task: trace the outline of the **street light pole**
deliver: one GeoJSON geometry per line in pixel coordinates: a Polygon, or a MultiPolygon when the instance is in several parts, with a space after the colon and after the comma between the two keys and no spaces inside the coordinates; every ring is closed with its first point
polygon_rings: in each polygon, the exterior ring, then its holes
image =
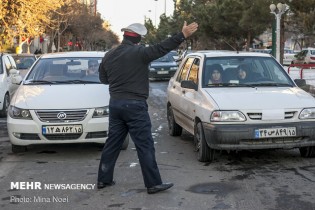
{"type": "Polygon", "coordinates": [[[159,0],[155,0],[155,27],[157,27],[156,18],[157,20],[157,1],[159,0]]]}
{"type": "Polygon", "coordinates": [[[271,13],[275,15],[276,21],[276,59],[279,63],[280,61],[280,45],[281,47],[280,38],[280,27],[281,15],[285,12],[287,8],[286,4],[278,3],[277,6],[275,4],[271,4],[270,7],[271,13]]]}

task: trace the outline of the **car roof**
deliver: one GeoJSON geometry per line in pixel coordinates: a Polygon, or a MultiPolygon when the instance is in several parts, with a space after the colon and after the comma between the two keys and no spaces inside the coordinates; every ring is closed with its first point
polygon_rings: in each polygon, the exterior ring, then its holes
{"type": "Polygon", "coordinates": [[[41,59],[46,58],[57,58],[74,57],[104,57],[104,56],[106,52],[98,51],[72,51],[70,52],[64,52],[52,53],[44,54],[40,57],[41,59]]]}
{"type": "Polygon", "coordinates": [[[35,54],[22,53],[20,54],[11,54],[12,56],[21,57],[35,57],[35,54]]]}
{"type": "Polygon", "coordinates": [[[272,57],[272,55],[265,53],[253,52],[237,51],[233,51],[215,50],[208,50],[204,51],[197,51],[189,54],[190,56],[193,55],[203,55],[207,57],[219,57],[236,56],[234,57],[243,56],[247,56],[264,57],[272,57]]]}

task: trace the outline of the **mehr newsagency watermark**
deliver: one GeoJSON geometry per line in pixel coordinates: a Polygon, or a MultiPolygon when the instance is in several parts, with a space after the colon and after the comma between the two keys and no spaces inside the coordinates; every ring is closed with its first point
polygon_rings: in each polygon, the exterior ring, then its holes
{"type": "MultiPolygon", "coordinates": [[[[40,182],[11,182],[10,185],[10,189],[13,190],[91,190],[95,189],[95,184],[77,184],[55,183],[51,183],[47,184],[40,182]]],[[[65,203],[69,202],[69,197],[67,196],[61,197],[63,196],[27,196],[13,195],[11,196],[10,197],[10,203],[44,203],[42,202],[49,203],[65,203]]]]}

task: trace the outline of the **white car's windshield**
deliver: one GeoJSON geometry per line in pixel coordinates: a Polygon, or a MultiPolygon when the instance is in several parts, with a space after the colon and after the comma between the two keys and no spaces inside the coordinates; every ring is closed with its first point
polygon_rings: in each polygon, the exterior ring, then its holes
{"type": "Polygon", "coordinates": [[[102,58],[99,57],[95,58],[68,58],[58,58],[40,59],[32,69],[30,73],[25,80],[25,84],[62,84],[85,83],[100,83],[98,69],[102,58]]]}
{"type": "Polygon", "coordinates": [[[203,72],[203,77],[202,79],[204,87],[231,86],[237,86],[235,87],[244,86],[294,86],[294,84],[283,68],[273,59],[268,57],[259,57],[255,56],[251,57],[243,57],[239,56],[237,57],[215,57],[207,58],[204,65],[203,72]]]}

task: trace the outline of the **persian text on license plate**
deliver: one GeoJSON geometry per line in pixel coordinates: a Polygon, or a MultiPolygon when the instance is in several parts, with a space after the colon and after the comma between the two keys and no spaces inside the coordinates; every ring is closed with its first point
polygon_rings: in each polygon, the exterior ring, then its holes
{"type": "Polygon", "coordinates": [[[255,131],[255,138],[268,138],[285,137],[296,136],[296,128],[294,127],[287,127],[283,128],[275,128],[257,129],[255,131]]]}
{"type": "Polygon", "coordinates": [[[82,125],[58,125],[54,126],[42,126],[42,133],[45,134],[59,134],[76,133],[82,133],[82,125]]]}
{"type": "Polygon", "coordinates": [[[168,74],[170,72],[166,71],[157,71],[157,74],[168,74]]]}

